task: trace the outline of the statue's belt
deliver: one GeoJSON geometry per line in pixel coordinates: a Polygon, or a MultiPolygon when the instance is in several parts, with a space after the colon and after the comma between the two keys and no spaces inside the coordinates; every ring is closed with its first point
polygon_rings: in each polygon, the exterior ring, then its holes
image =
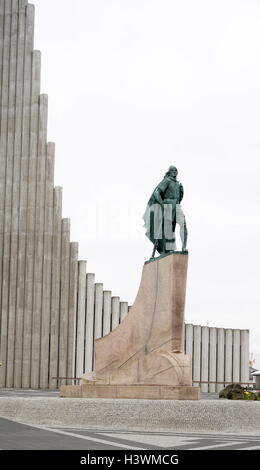
{"type": "Polygon", "coordinates": [[[170,198],[166,198],[163,200],[163,204],[170,204],[174,205],[178,204],[178,199],[170,198]]]}

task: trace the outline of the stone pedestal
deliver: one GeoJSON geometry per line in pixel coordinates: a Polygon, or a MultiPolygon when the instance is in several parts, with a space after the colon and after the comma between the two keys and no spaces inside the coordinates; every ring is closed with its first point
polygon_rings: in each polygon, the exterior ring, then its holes
{"type": "Polygon", "coordinates": [[[61,386],[60,391],[60,397],[69,398],[89,398],[96,399],[100,398],[129,399],[162,400],[199,400],[200,391],[198,387],[179,386],[159,385],[137,385],[133,384],[129,385],[93,385],[83,384],[76,386],[61,386]]]}
{"type": "Polygon", "coordinates": [[[160,258],[144,265],[141,283],[137,297],[128,315],[119,326],[106,336],[95,341],[95,372],[85,374],[82,378],[82,385],[76,388],[62,386],[61,397],[73,396],[73,388],[76,396],[86,397],[117,398],[199,399],[199,388],[192,387],[192,376],[191,357],[184,354],[184,314],[188,257],[187,253],[174,253],[160,258]]]}

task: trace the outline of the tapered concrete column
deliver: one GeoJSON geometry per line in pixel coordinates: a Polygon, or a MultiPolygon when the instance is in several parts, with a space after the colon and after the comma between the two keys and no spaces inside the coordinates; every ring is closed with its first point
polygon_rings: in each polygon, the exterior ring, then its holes
{"type": "MultiPolygon", "coordinates": [[[[218,328],[217,331],[217,381],[219,382],[223,382],[224,380],[224,347],[225,342],[224,333],[224,329],[222,328],[218,328]]],[[[218,392],[224,388],[224,384],[222,383],[218,385],[217,386],[217,392],[218,392]]]]}
{"type": "Polygon", "coordinates": [[[189,324],[186,324],[185,329],[185,353],[191,355],[192,357],[193,353],[193,325],[189,324]]]}
{"type": "Polygon", "coordinates": [[[232,331],[231,329],[227,329],[226,331],[225,329],[225,382],[231,382],[232,380],[232,358],[233,360],[232,354],[233,344],[232,331]]]}
{"type": "MultiPolygon", "coordinates": [[[[8,110],[10,82],[10,69],[9,62],[10,64],[12,18],[10,14],[11,12],[11,4],[7,4],[3,24],[3,33],[1,42],[2,51],[1,58],[2,62],[1,73],[2,83],[1,105],[0,109],[1,115],[0,142],[0,188],[2,197],[0,199],[0,216],[1,220],[0,235],[0,257],[2,261],[0,265],[0,287],[1,303],[0,307],[1,317],[1,333],[0,352],[1,362],[5,363],[4,367],[0,367],[0,387],[6,387],[7,357],[8,325],[8,313],[6,303],[6,291],[8,280],[6,277],[4,262],[5,250],[5,219],[6,197],[6,181],[7,162],[8,110]]],[[[3,2],[1,2],[2,10],[4,7],[3,2]]]]}
{"type": "Polygon", "coordinates": [[[20,15],[21,11],[23,11],[25,6],[28,4],[28,0],[19,0],[19,13],[20,15]]]}
{"type": "Polygon", "coordinates": [[[95,274],[87,274],[86,279],[86,328],[85,339],[86,343],[85,348],[85,372],[92,371],[93,369],[93,356],[94,334],[94,300],[95,286],[94,288],[95,280],[95,274]]]}
{"type": "MultiPolygon", "coordinates": [[[[217,362],[217,332],[216,328],[209,328],[209,333],[210,337],[209,342],[210,347],[209,352],[209,381],[212,382],[216,382],[217,380],[217,372],[216,368],[217,362]]],[[[212,392],[210,393],[216,392],[216,384],[210,384],[209,387],[209,392],[212,392]]]]}
{"type": "Polygon", "coordinates": [[[29,132],[30,138],[30,158],[28,170],[28,188],[27,225],[26,248],[25,283],[25,289],[24,324],[23,347],[23,360],[22,383],[23,388],[27,388],[31,386],[31,362],[32,356],[31,352],[32,334],[34,282],[35,238],[35,227],[36,201],[35,197],[36,191],[37,160],[38,146],[38,132],[39,110],[40,77],[41,65],[41,55],[39,51],[34,51],[32,55],[32,77],[31,100],[30,128],[29,132]]]}
{"type": "Polygon", "coordinates": [[[111,302],[112,320],[112,330],[116,328],[119,324],[120,308],[120,298],[118,297],[112,297],[111,302]]]}
{"type": "Polygon", "coordinates": [[[20,12],[17,25],[17,36],[16,81],[16,85],[13,122],[14,128],[14,137],[13,160],[12,175],[13,181],[10,190],[12,200],[11,223],[10,269],[9,298],[9,323],[8,330],[10,334],[8,334],[8,362],[11,366],[7,368],[7,380],[8,386],[14,386],[14,373],[15,349],[18,349],[21,357],[22,351],[22,337],[16,335],[17,298],[17,278],[18,258],[19,236],[20,193],[21,167],[21,154],[22,150],[21,146],[23,97],[23,90],[24,82],[23,78],[24,62],[25,24],[25,11],[20,12]]]}
{"type": "MultiPolygon", "coordinates": [[[[3,39],[4,29],[4,2],[0,2],[0,28],[1,36],[3,39]]],[[[0,44],[0,61],[1,69],[2,71],[3,63],[3,41],[1,41],[0,44]]],[[[2,90],[2,76],[0,76],[0,90],[2,90]]],[[[1,121],[1,110],[0,112],[0,123],[1,121]]]]}
{"type": "MultiPolygon", "coordinates": [[[[78,249],[79,251],[78,243],[70,243],[70,269],[69,292],[69,312],[68,335],[68,355],[67,362],[68,360],[67,371],[67,377],[75,377],[75,365],[76,343],[76,326],[77,304],[77,292],[78,270],[78,249]]],[[[73,383],[69,381],[68,383],[73,383]]]]}
{"type": "Polygon", "coordinates": [[[5,5],[8,6],[6,5],[10,4],[10,7],[9,7],[11,11],[12,15],[13,16],[17,16],[18,11],[19,7],[19,1],[17,0],[5,0],[5,5]]]}
{"type": "MultiPolygon", "coordinates": [[[[5,173],[6,161],[5,146],[6,134],[3,132],[6,125],[6,121],[4,118],[5,114],[3,106],[5,99],[3,92],[0,96],[0,193],[4,195],[5,181],[5,173]]],[[[2,283],[3,279],[1,262],[0,264],[0,355],[1,359],[6,358],[7,327],[7,318],[2,317],[2,283]]],[[[5,30],[4,2],[0,2],[0,26],[1,38],[4,38],[0,42],[0,69],[3,73],[0,73],[0,90],[4,90],[5,83],[3,80],[6,76],[8,72],[4,67],[4,55],[3,57],[5,38],[4,34],[5,30]]],[[[3,241],[4,223],[3,225],[4,217],[4,197],[0,197],[0,258],[2,261],[3,253],[3,241]]],[[[0,387],[5,386],[5,378],[6,366],[0,368],[0,387]]]]}
{"type": "Polygon", "coordinates": [[[26,43],[25,45],[26,49],[26,53],[32,53],[34,46],[34,27],[35,13],[35,9],[34,5],[27,2],[26,3],[24,2],[26,6],[25,5],[26,17],[26,43]]]}
{"type": "Polygon", "coordinates": [[[28,188],[30,132],[31,91],[32,87],[32,51],[34,23],[34,5],[28,5],[25,9],[25,40],[23,90],[22,124],[21,145],[22,145],[21,158],[20,204],[19,223],[19,238],[18,255],[17,278],[17,296],[16,319],[15,359],[14,386],[19,389],[22,385],[23,341],[24,316],[25,298],[25,277],[26,255],[27,225],[27,206],[28,188]]]}
{"type": "MultiPolygon", "coordinates": [[[[17,44],[18,22],[17,15],[12,14],[10,18],[10,35],[8,39],[6,36],[6,30],[1,36],[1,42],[4,38],[3,46],[9,48],[9,67],[7,104],[8,106],[6,115],[3,109],[3,115],[7,118],[6,127],[7,136],[4,148],[0,148],[5,160],[5,185],[3,189],[2,196],[4,202],[3,223],[3,249],[1,258],[3,271],[2,274],[2,313],[3,326],[7,337],[5,342],[5,349],[4,356],[1,355],[2,359],[5,364],[6,380],[5,384],[12,387],[13,381],[14,332],[15,318],[15,299],[10,299],[9,294],[10,284],[16,281],[11,278],[11,270],[14,263],[10,263],[11,249],[11,236],[12,218],[11,214],[12,196],[12,187],[14,154],[15,114],[16,99],[15,101],[16,72],[16,63],[15,59],[17,52],[17,44]]],[[[7,6],[11,13],[11,5],[7,6]]],[[[4,50],[4,57],[6,55],[4,50]]]]}
{"type": "MultiPolygon", "coordinates": [[[[202,347],[201,368],[201,380],[204,381],[208,381],[209,379],[208,375],[209,367],[209,328],[207,327],[202,327],[201,331],[202,347]]],[[[209,386],[208,388],[208,384],[202,384],[200,389],[204,392],[208,392],[209,386]]]]}
{"type": "Polygon", "coordinates": [[[120,302],[120,323],[125,319],[128,314],[128,303],[126,302],[120,302]]]}
{"type": "MultiPolygon", "coordinates": [[[[70,219],[62,219],[61,248],[61,282],[60,297],[60,321],[59,344],[59,365],[58,369],[59,373],[59,377],[67,377],[68,337],[68,328],[69,320],[68,316],[69,312],[69,281],[70,275],[69,271],[70,267],[70,219]]],[[[66,381],[61,380],[60,383],[62,384],[66,384],[66,381]]]]}
{"type": "Polygon", "coordinates": [[[103,284],[99,283],[95,284],[95,303],[94,301],[95,307],[95,322],[94,335],[94,339],[97,339],[102,337],[102,333],[103,313],[103,284]]]}
{"type": "Polygon", "coordinates": [[[103,336],[107,335],[110,333],[111,329],[111,291],[104,291],[103,294],[103,336]]]}
{"type": "Polygon", "coordinates": [[[61,227],[62,205],[62,188],[56,187],[54,190],[53,217],[53,229],[52,250],[53,250],[52,263],[51,298],[51,322],[50,329],[51,327],[50,336],[50,363],[49,378],[50,388],[56,388],[58,383],[56,379],[52,378],[58,376],[58,364],[59,342],[59,323],[60,301],[60,286],[61,272],[60,268],[61,256],[61,227]]]}
{"type": "Polygon", "coordinates": [[[233,368],[232,366],[233,372],[233,379],[231,379],[235,382],[240,382],[240,330],[233,330],[233,368]]]}
{"type": "MultiPolygon", "coordinates": [[[[6,180],[5,191],[5,206],[3,252],[3,274],[2,297],[2,315],[8,315],[8,321],[7,357],[6,362],[6,386],[10,388],[13,387],[14,344],[15,334],[15,303],[16,299],[10,298],[10,285],[15,283],[15,278],[13,273],[15,260],[11,258],[11,244],[12,222],[12,204],[13,182],[14,153],[15,135],[16,86],[17,53],[18,15],[13,13],[17,5],[17,0],[12,3],[11,28],[11,34],[9,64],[10,69],[9,74],[8,116],[7,139],[7,145],[6,150],[7,154],[6,163],[6,172],[5,176],[6,180]]],[[[17,234],[14,241],[17,243],[17,234]]]]}
{"type": "MultiPolygon", "coordinates": [[[[94,340],[98,339],[102,337],[103,315],[103,284],[97,283],[96,285],[95,283],[94,313],[94,340]]],[[[93,344],[93,369],[95,369],[95,348],[93,344]]]]}
{"type": "MultiPolygon", "coordinates": [[[[1,101],[0,112],[1,121],[0,122],[0,189],[2,197],[0,199],[0,259],[3,260],[4,250],[4,230],[5,208],[5,186],[6,182],[5,178],[7,161],[7,139],[8,117],[9,74],[10,41],[11,21],[11,15],[5,16],[1,16],[1,34],[0,49],[1,72],[0,76],[2,93],[0,97],[1,101]]],[[[1,360],[5,365],[0,368],[0,387],[4,387],[6,383],[6,373],[7,369],[6,365],[7,355],[7,344],[8,318],[7,311],[3,309],[2,297],[3,285],[5,281],[2,262],[0,264],[0,354],[1,360]]],[[[4,3],[0,1],[1,15],[4,15],[4,3]]]]}
{"type": "MultiPolygon", "coordinates": [[[[193,380],[196,381],[200,381],[201,379],[201,326],[194,326],[193,329],[193,338],[194,343],[193,348],[193,380]]],[[[200,386],[200,384],[194,382],[194,386],[200,386]]]]}
{"type": "Polygon", "coordinates": [[[48,389],[49,383],[49,364],[50,358],[49,354],[50,346],[50,324],[51,302],[51,279],[52,257],[52,246],[53,224],[53,190],[54,170],[55,148],[54,143],[48,143],[47,148],[46,173],[45,184],[44,222],[44,235],[43,254],[42,293],[41,320],[41,340],[40,363],[40,388],[48,389]]]}
{"type": "Polygon", "coordinates": [[[33,294],[32,336],[32,349],[31,372],[31,384],[32,388],[39,388],[40,382],[40,358],[41,336],[42,299],[43,278],[44,238],[45,208],[45,197],[47,149],[46,138],[47,140],[47,123],[48,101],[47,95],[41,95],[39,99],[39,114],[38,145],[38,151],[36,177],[36,199],[35,222],[35,242],[34,265],[33,294]]]}
{"type": "Polygon", "coordinates": [[[247,382],[249,379],[249,330],[242,330],[241,333],[241,382],[247,382]]]}
{"type": "Polygon", "coordinates": [[[81,377],[84,371],[85,342],[85,331],[86,311],[85,313],[86,305],[86,277],[87,261],[78,261],[78,285],[77,308],[77,322],[76,345],[76,377],[81,377]]]}

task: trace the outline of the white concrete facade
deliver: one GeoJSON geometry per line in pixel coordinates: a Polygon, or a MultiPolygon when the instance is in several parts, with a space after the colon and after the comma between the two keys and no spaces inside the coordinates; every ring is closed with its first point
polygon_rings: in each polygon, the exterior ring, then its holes
{"type": "Polygon", "coordinates": [[[94,275],[88,274],[85,261],[78,261],[78,244],[70,241],[70,219],[62,219],[62,188],[54,188],[54,173],[55,145],[47,140],[48,97],[40,91],[41,67],[41,52],[33,50],[34,36],[34,7],[25,0],[0,0],[0,224],[0,360],[5,364],[0,370],[0,387],[56,388],[59,384],[67,382],[67,378],[81,375],[84,371],[93,368],[93,340],[103,335],[103,330],[109,332],[112,324],[111,311],[115,327],[126,314],[128,305],[110,293],[103,293],[103,284],[94,284],[94,275]]]}
{"type": "Polygon", "coordinates": [[[243,382],[245,383],[249,381],[249,330],[228,329],[209,327],[203,327],[189,324],[185,324],[185,331],[186,336],[185,345],[185,352],[192,355],[193,361],[193,380],[197,382],[210,382],[207,384],[201,384],[202,391],[207,392],[217,392],[224,388],[223,382],[243,382]],[[223,383],[217,384],[213,382],[221,382],[223,383]]]}

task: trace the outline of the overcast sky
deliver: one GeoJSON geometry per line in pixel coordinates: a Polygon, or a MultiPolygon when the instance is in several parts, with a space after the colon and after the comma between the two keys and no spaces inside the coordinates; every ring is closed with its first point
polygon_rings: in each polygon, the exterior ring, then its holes
{"type": "Polygon", "coordinates": [[[142,218],[148,199],[170,165],[176,164],[185,193],[182,208],[186,216],[189,233],[189,266],[186,311],[186,322],[217,327],[251,329],[251,350],[256,358],[256,366],[260,369],[260,292],[259,277],[260,255],[260,224],[259,213],[260,191],[260,1],[252,0],[32,0],[36,7],[35,48],[42,50],[42,92],[49,94],[49,141],[56,141],[56,161],[55,184],[63,187],[63,216],[71,218],[71,239],[80,243],[80,259],[88,259],[88,272],[95,272],[97,282],[103,282],[105,288],[132,304],[138,289],[143,263],[152,255],[152,245],[144,234],[142,218]]]}

